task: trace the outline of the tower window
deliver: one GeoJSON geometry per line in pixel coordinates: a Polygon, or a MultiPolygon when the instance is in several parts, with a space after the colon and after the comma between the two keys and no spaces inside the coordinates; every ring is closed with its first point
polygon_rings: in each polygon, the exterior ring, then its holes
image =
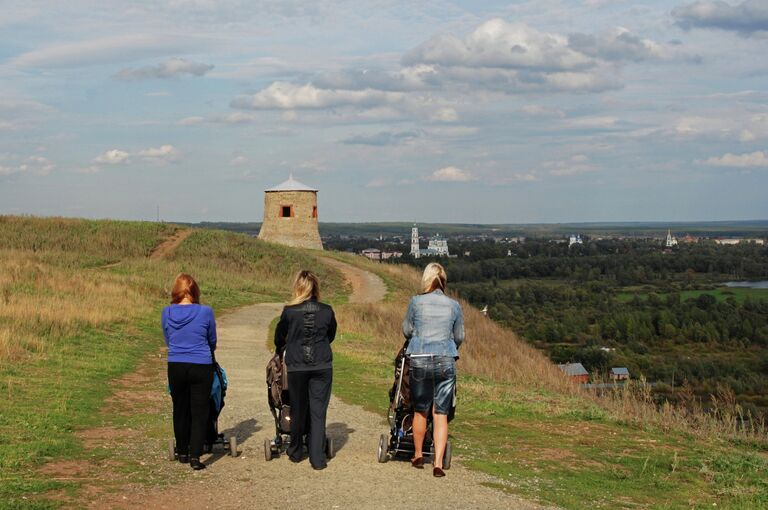
{"type": "Polygon", "coordinates": [[[317,218],[318,216],[317,206],[313,206],[312,213],[312,218],[317,218]]]}
{"type": "Polygon", "coordinates": [[[293,206],[287,205],[282,205],[280,209],[280,217],[286,218],[290,218],[294,216],[293,206]]]}

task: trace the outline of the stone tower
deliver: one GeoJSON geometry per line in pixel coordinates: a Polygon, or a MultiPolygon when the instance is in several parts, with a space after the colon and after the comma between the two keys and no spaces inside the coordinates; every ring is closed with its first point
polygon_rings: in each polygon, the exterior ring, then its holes
{"type": "Polygon", "coordinates": [[[263,222],[258,237],[262,240],[296,247],[323,250],[318,228],[317,190],[309,187],[293,179],[292,174],[288,180],[274,187],[265,190],[263,222]]]}
{"type": "Polygon", "coordinates": [[[412,229],[411,236],[411,250],[410,254],[414,256],[414,258],[419,258],[420,253],[418,228],[414,225],[412,229]]]}

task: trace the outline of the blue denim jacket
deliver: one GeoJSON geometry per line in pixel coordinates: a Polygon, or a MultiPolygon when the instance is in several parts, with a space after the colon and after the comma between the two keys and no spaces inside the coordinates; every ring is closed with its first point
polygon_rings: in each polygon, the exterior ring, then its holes
{"type": "Polygon", "coordinates": [[[448,297],[440,290],[436,290],[430,293],[414,296],[411,300],[402,327],[404,336],[410,340],[406,354],[433,354],[441,356],[458,357],[458,348],[464,340],[465,335],[462,309],[458,302],[448,297]]]}

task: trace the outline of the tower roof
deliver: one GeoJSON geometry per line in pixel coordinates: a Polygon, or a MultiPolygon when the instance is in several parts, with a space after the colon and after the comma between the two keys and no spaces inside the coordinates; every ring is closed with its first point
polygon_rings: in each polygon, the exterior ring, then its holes
{"type": "Polygon", "coordinates": [[[294,179],[292,174],[290,174],[289,179],[276,186],[266,189],[265,192],[292,191],[306,191],[317,192],[318,190],[310,187],[304,184],[299,182],[294,179]]]}

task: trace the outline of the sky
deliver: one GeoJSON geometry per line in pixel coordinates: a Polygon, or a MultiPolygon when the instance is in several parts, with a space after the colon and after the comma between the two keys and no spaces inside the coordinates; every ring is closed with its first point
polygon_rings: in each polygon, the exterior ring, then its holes
{"type": "Polygon", "coordinates": [[[33,1],[0,0],[0,213],[153,220],[158,214],[167,221],[261,221],[264,189],[293,177],[319,190],[319,220],[341,222],[404,221],[478,223],[617,221],[698,221],[768,219],[768,0],[650,0],[414,1],[180,0],[124,1],[102,0],[33,1]]]}

